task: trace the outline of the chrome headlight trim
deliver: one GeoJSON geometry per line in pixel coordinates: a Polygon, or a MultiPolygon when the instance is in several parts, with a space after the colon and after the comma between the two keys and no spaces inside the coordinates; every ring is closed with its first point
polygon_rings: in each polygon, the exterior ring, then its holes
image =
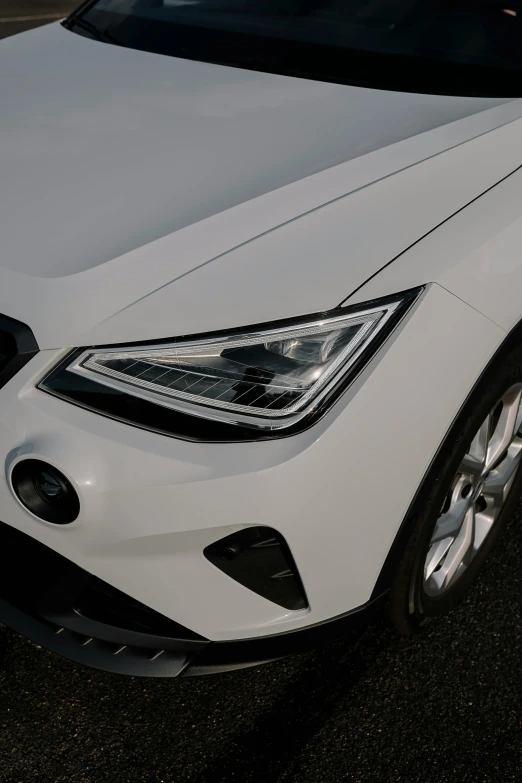
{"type": "MultiPolygon", "coordinates": [[[[364,309],[356,315],[336,316],[308,322],[285,329],[267,329],[259,332],[198,341],[167,343],[160,348],[153,346],[128,348],[123,351],[119,348],[104,350],[86,350],[67,368],[69,372],[86,375],[97,382],[163,406],[216,421],[253,426],[268,429],[278,429],[291,426],[310,413],[328,393],[339,378],[339,373],[348,372],[367,345],[385,326],[400,304],[399,300],[382,307],[364,309]],[[171,353],[173,358],[187,356],[196,357],[218,349],[222,353],[236,349],[330,333],[337,326],[340,332],[345,328],[358,327],[358,331],[322,375],[320,385],[316,382],[296,402],[282,410],[274,410],[219,400],[211,400],[201,395],[167,387],[163,389],[151,381],[143,380],[138,376],[126,377],[124,373],[101,364],[100,359],[111,359],[122,362],[143,356],[159,362],[171,353]]],[[[162,369],[167,367],[164,363],[159,365],[162,369]]]]}
{"type": "Polygon", "coordinates": [[[356,307],[339,308],[327,313],[240,330],[234,330],[194,338],[81,349],[77,350],[46,376],[38,386],[43,390],[114,418],[118,418],[145,428],[176,435],[178,427],[172,427],[173,415],[183,421],[181,437],[197,440],[229,440],[284,436],[309,426],[317,417],[325,412],[354,379],[410,308],[423,289],[419,288],[356,307]],[[308,337],[316,345],[321,342],[321,335],[349,335],[329,363],[324,363],[319,383],[310,384],[297,399],[278,409],[257,406],[211,399],[175,388],[160,388],[154,381],[126,375],[113,364],[146,356],[151,366],[166,370],[165,361],[182,362],[225,355],[235,350],[273,346],[279,351],[279,342],[286,348],[289,341],[305,343],[308,337]],[[73,388],[82,378],[86,385],[103,395],[103,388],[126,399],[135,399],[134,408],[141,399],[149,411],[155,408],[154,425],[150,426],[143,422],[144,416],[120,414],[99,404],[98,395],[95,405],[80,398],[73,388]],[[209,428],[218,427],[219,437],[190,437],[190,420],[196,433],[209,428]],[[161,408],[170,421],[168,426],[157,425],[161,408]]]}

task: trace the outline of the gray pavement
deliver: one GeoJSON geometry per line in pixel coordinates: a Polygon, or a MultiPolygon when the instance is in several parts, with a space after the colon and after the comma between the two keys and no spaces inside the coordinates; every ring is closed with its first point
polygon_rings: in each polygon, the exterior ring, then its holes
{"type": "MultiPolygon", "coordinates": [[[[522,502],[474,590],[454,614],[422,636],[406,639],[397,637],[380,616],[362,635],[262,667],[205,678],[153,681],[119,677],[85,669],[56,657],[0,626],[0,783],[220,783],[226,781],[265,783],[506,783],[522,780],[522,625],[521,608],[522,502]]],[[[47,0],[1,0],[0,18],[66,12],[72,4],[47,0]]],[[[0,38],[43,21],[0,22],[0,38]]]]}
{"type": "Polygon", "coordinates": [[[65,16],[74,8],[79,5],[79,1],[75,2],[68,0],[0,0],[0,39],[8,37],[40,25],[45,24],[65,16]]]}

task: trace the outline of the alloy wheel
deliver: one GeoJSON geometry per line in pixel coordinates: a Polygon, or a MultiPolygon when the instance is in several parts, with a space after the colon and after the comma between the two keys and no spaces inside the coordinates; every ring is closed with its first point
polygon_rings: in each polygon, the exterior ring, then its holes
{"type": "Polygon", "coordinates": [[[456,473],[432,534],[424,565],[423,589],[428,596],[435,598],[440,597],[448,591],[462,575],[479,552],[497,519],[513,484],[522,458],[522,384],[515,384],[507,391],[487,416],[476,433],[456,473]]]}

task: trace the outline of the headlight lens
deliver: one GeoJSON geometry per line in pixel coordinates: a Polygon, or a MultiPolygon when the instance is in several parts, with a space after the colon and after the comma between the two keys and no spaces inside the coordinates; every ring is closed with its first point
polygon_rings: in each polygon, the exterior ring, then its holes
{"type": "Polygon", "coordinates": [[[203,339],[116,348],[95,348],[77,352],[72,360],[58,368],[58,380],[53,374],[40,385],[46,390],[73,397],[66,389],[74,390],[73,375],[99,387],[187,415],[267,432],[285,430],[312,414],[340,385],[343,389],[369,347],[382,339],[416,295],[416,290],[355,310],[339,309],[332,313],[259,329],[211,336],[203,339]]]}

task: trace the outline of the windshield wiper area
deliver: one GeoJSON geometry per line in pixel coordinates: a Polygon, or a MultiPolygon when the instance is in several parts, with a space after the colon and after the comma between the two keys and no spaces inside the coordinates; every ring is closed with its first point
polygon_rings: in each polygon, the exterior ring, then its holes
{"type": "Polygon", "coordinates": [[[124,46],[121,42],[106,29],[99,28],[90,22],[82,18],[73,15],[67,18],[62,24],[68,29],[73,30],[74,28],[78,28],[92,35],[95,39],[100,41],[115,44],[113,45],[124,46]]]}

